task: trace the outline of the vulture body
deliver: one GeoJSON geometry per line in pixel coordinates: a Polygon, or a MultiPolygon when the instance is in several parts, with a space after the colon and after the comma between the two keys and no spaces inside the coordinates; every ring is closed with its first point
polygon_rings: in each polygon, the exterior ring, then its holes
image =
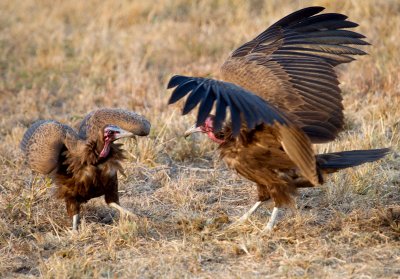
{"type": "Polygon", "coordinates": [[[104,195],[106,203],[124,213],[130,214],[130,212],[122,208],[119,204],[117,172],[122,170],[121,162],[125,157],[121,145],[113,142],[123,137],[145,136],[149,134],[150,124],[144,117],[132,112],[120,109],[113,109],[103,108],[89,113],[80,124],[79,132],[64,124],[51,120],[40,120],[31,125],[24,135],[21,144],[21,148],[25,154],[29,165],[33,171],[50,176],[57,186],[56,197],[64,199],[68,215],[73,218],[73,229],[76,230],[80,211],[80,205],[93,198],[104,195]]]}
{"type": "Polygon", "coordinates": [[[244,220],[254,212],[262,202],[271,198],[276,204],[266,229],[272,229],[279,207],[293,204],[293,197],[298,187],[310,187],[324,183],[325,174],[380,159],[388,153],[389,149],[361,150],[315,155],[311,144],[333,141],[344,126],[342,98],[334,68],[337,65],[355,60],[350,56],[366,54],[361,50],[351,45],[369,45],[363,40],[363,35],[344,29],[359,26],[347,20],[347,16],[335,13],[318,14],[325,8],[319,7],[309,7],[295,12],[281,19],[256,37],[232,52],[220,69],[224,81],[197,77],[175,76],[171,78],[167,88],[175,88],[168,103],[173,104],[188,94],[182,113],[187,114],[200,103],[196,124],[184,134],[187,135],[196,132],[206,133],[210,139],[218,143],[221,156],[230,168],[235,169],[238,173],[257,184],[259,201],[239,221],[244,220]],[[215,106],[215,115],[209,114],[215,106]],[[226,120],[229,108],[230,120],[226,120]]]}

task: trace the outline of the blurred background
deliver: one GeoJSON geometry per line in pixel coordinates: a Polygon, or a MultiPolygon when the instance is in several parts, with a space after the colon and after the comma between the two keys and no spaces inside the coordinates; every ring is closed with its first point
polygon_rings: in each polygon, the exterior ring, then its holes
{"type": "MultiPolygon", "coordinates": [[[[373,208],[383,207],[400,202],[399,189],[398,161],[400,114],[400,0],[366,0],[360,1],[300,0],[235,0],[83,1],[54,1],[38,0],[12,1],[0,0],[0,249],[0,275],[64,277],[99,276],[104,273],[122,277],[137,276],[221,276],[227,272],[232,276],[256,276],[255,270],[266,269],[277,276],[298,276],[290,270],[301,270],[300,275],[332,277],[339,268],[343,276],[351,276],[351,269],[373,277],[382,275],[387,266],[394,266],[400,250],[395,228],[380,240],[374,240],[379,214],[373,208]],[[370,54],[337,69],[344,98],[346,129],[336,142],[316,147],[320,152],[393,146],[395,152],[385,163],[367,166],[336,175],[320,198],[319,209],[329,207],[323,221],[311,223],[317,228],[328,233],[336,227],[336,217],[347,213],[355,219],[345,219],[345,229],[339,233],[338,245],[320,242],[313,248],[295,248],[278,237],[261,241],[247,237],[258,230],[253,226],[242,234],[225,236],[219,243],[213,236],[209,245],[203,245],[204,236],[195,225],[223,213],[239,216],[250,204],[255,195],[255,187],[226,170],[214,154],[215,146],[201,136],[189,141],[182,140],[182,133],[193,122],[195,113],[181,118],[180,105],[166,106],[170,93],[165,88],[170,77],[177,74],[219,77],[219,67],[232,50],[254,37],[280,18],[300,8],[313,5],[324,6],[327,12],[343,13],[360,25],[354,30],[365,35],[371,46],[362,48],[370,54]],[[153,123],[150,138],[138,139],[137,143],[126,142],[129,158],[126,164],[127,177],[120,179],[124,195],[122,201],[148,221],[145,226],[139,223],[139,233],[132,234],[128,225],[120,224],[112,230],[96,221],[87,226],[86,234],[74,238],[64,231],[63,226],[68,223],[64,215],[64,208],[51,198],[49,181],[32,176],[26,166],[18,146],[25,129],[37,119],[54,119],[70,125],[76,124],[90,111],[99,107],[119,107],[135,111],[146,116],[153,123]],[[336,267],[314,262],[309,269],[301,264],[305,259],[326,257],[318,251],[335,251],[336,267]],[[205,167],[219,170],[211,175],[195,171],[181,175],[176,171],[165,171],[163,166],[205,167]],[[355,248],[362,266],[351,263],[350,258],[355,248]],[[366,223],[356,221],[359,212],[367,212],[366,223]],[[270,251],[275,251],[278,263],[269,261],[270,251]],[[298,254],[301,260],[287,259],[286,253],[298,254]],[[88,248],[91,252],[76,252],[76,245],[88,248]],[[236,201],[223,200],[227,190],[236,201]],[[209,264],[199,260],[205,253],[210,259],[209,264]],[[212,197],[218,200],[218,205],[205,203],[212,197]],[[200,191],[196,188],[199,184],[208,186],[207,191],[200,191]],[[359,232],[352,243],[349,231],[359,232]],[[375,254],[364,257],[369,245],[375,254]],[[86,243],[95,233],[97,243],[86,243]],[[376,254],[382,254],[386,263],[380,262],[376,254]],[[50,245],[50,252],[43,257],[46,245],[50,245]],[[370,233],[361,237],[362,229],[370,233]],[[219,254],[221,262],[214,261],[219,254]],[[54,220],[60,227],[47,220],[54,220]]],[[[294,224],[287,217],[280,226],[288,239],[294,236],[289,233],[294,224]]],[[[313,240],[302,220],[297,220],[298,232],[306,239],[313,240]]],[[[101,202],[88,203],[87,210],[94,215],[105,205],[101,202]]],[[[260,227],[269,215],[260,215],[254,225],[260,227]]],[[[321,218],[316,210],[307,218],[321,218]]],[[[395,276],[396,269],[389,269],[387,275],[395,276]]]]}

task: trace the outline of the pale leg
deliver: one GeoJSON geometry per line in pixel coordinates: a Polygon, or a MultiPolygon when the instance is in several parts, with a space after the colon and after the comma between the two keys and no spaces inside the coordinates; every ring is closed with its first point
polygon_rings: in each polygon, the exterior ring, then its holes
{"type": "Polygon", "coordinates": [[[250,210],[249,210],[234,223],[237,224],[241,224],[247,220],[259,207],[261,205],[262,201],[257,201],[250,210]]]}
{"type": "Polygon", "coordinates": [[[271,231],[274,226],[274,224],[275,224],[279,209],[278,207],[274,207],[270,218],[268,223],[267,224],[264,228],[263,231],[271,231]]]}
{"type": "Polygon", "coordinates": [[[136,217],[136,215],[128,210],[122,207],[116,203],[114,202],[112,202],[108,204],[109,206],[118,210],[121,214],[125,214],[132,217],[136,217]]]}
{"type": "Polygon", "coordinates": [[[77,231],[78,227],[79,218],[79,214],[75,214],[74,216],[73,214],[73,231],[77,231]]]}

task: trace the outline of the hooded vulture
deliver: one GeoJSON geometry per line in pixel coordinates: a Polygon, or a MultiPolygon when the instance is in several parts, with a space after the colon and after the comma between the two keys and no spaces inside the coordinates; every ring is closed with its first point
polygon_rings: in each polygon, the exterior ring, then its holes
{"type": "Polygon", "coordinates": [[[309,7],[297,11],[281,19],[253,39],[232,52],[221,68],[223,81],[207,78],[182,76],[178,75],[171,78],[167,88],[175,88],[169,100],[170,105],[189,94],[183,108],[183,114],[187,114],[199,104],[196,124],[186,132],[185,136],[197,132],[205,133],[210,139],[218,144],[221,156],[229,167],[237,171],[241,175],[257,184],[258,201],[238,222],[244,221],[256,210],[263,201],[272,199],[275,205],[270,219],[264,229],[272,230],[279,208],[294,204],[293,197],[298,187],[311,187],[324,183],[325,174],[380,159],[388,153],[389,149],[358,150],[315,155],[312,147],[312,143],[324,143],[334,140],[343,128],[344,123],[342,99],[337,76],[334,69],[337,65],[354,61],[353,55],[365,55],[363,51],[354,46],[369,44],[363,40],[363,35],[345,29],[359,26],[355,23],[347,20],[347,16],[336,13],[320,13],[324,7],[309,7]],[[215,115],[210,113],[215,106],[215,115]]]}
{"type": "Polygon", "coordinates": [[[31,125],[24,135],[20,146],[26,156],[27,162],[33,171],[50,176],[57,186],[56,197],[64,199],[68,215],[73,219],[73,230],[77,230],[80,209],[80,205],[93,198],[104,195],[107,204],[123,213],[128,214],[133,214],[120,206],[119,202],[117,172],[122,172],[121,161],[125,158],[121,145],[114,142],[119,139],[137,136],[148,136],[151,124],[144,117],[133,112],[120,109],[114,109],[102,108],[89,113],[82,121],[78,132],[68,126],[53,120],[40,120],[31,125]]]}

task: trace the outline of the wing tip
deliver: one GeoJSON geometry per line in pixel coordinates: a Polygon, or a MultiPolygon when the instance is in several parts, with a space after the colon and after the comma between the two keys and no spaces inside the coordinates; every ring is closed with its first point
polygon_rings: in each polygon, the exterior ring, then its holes
{"type": "Polygon", "coordinates": [[[140,130],[135,134],[138,136],[148,136],[150,132],[151,128],[151,124],[150,121],[143,117],[141,119],[141,126],[140,130]]]}
{"type": "MultiPolygon", "coordinates": [[[[309,9],[318,10],[320,12],[326,9],[325,7],[321,6],[312,6],[308,7],[309,9]]],[[[306,7],[305,9],[307,9],[306,7]]]]}
{"type": "Polygon", "coordinates": [[[379,154],[381,157],[382,158],[392,152],[392,147],[386,147],[384,148],[379,149],[376,151],[379,151],[379,154]]]}
{"type": "Polygon", "coordinates": [[[182,83],[178,80],[182,78],[187,78],[187,77],[180,75],[175,75],[171,77],[167,85],[167,89],[170,89],[176,87],[180,83],[182,83]]]}
{"type": "Polygon", "coordinates": [[[173,99],[172,101],[172,96],[171,96],[168,101],[167,104],[168,105],[170,105],[176,102],[177,101],[179,100],[174,101],[173,99]]]}
{"type": "Polygon", "coordinates": [[[347,26],[345,27],[342,28],[354,28],[359,26],[359,24],[355,22],[346,20],[343,22],[346,22],[347,26]]]}
{"type": "Polygon", "coordinates": [[[298,10],[292,13],[298,13],[296,12],[301,13],[307,11],[309,11],[315,14],[319,13],[327,8],[324,7],[322,6],[308,6],[310,7],[306,7],[298,10]]]}
{"type": "Polygon", "coordinates": [[[176,102],[182,98],[193,89],[191,87],[190,90],[185,89],[181,88],[186,85],[195,81],[193,77],[184,76],[180,75],[174,75],[170,80],[167,86],[167,89],[175,88],[172,93],[167,103],[168,105],[172,104],[176,102]],[[180,95],[178,92],[178,90],[182,91],[180,95]]]}

